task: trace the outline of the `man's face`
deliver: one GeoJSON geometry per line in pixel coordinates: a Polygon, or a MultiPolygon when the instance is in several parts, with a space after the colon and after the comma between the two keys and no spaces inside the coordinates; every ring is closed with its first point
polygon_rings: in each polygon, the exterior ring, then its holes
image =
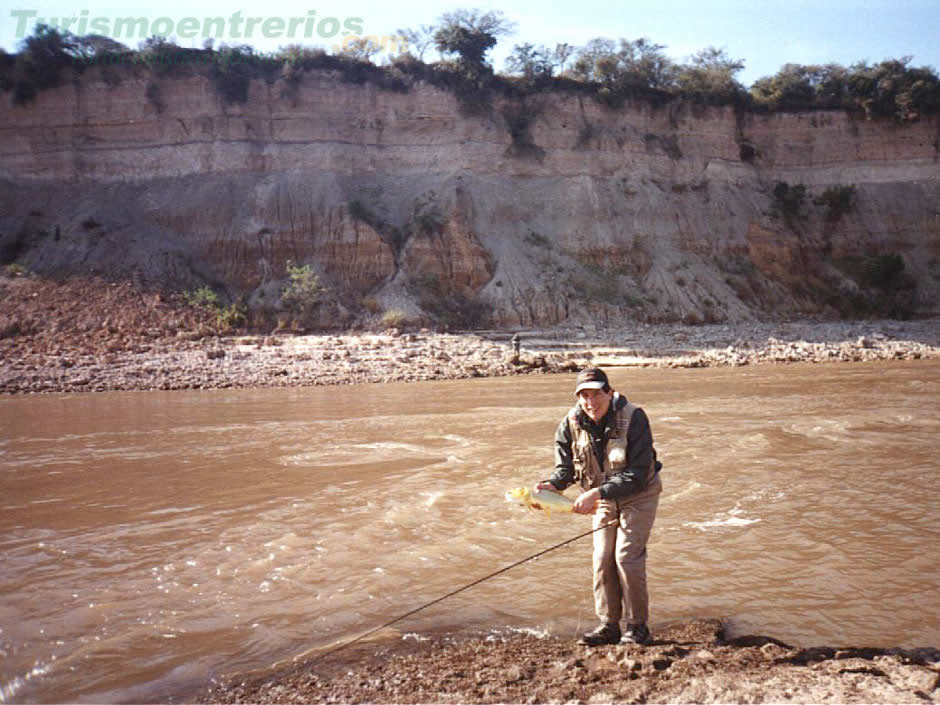
{"type": "Polygon", "coordinates": [[[579,403],[583,411],[596,423],[603,419],[609,408],[613,394],[612,390],[605,391],[601,389],[583,389],[577,393],[579,403]]]}

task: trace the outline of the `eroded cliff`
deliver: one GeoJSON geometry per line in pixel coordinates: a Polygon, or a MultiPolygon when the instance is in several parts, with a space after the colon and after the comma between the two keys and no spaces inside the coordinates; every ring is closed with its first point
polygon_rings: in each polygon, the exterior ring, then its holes
{"type": "Polygon", "coordinates": [[[260,310],[274,311],[288,262],[311,265],[329,291],[319,311],[320,324],[348,325],[390,312],[452,324],[510,326],[617,319],[707,321],[801,314],[936,314],[940,279],[940,122],[935,115],[907,125],[861,119],[843,112],[757,114],[677,102],[657,106],[640,99],[614,110],[572,91],[493,98],[485,110],[467,115],[452,93],[419,81],[402,92],[348,82],[330,71],[309,72],[296,84],[254,80],[245,104],[227,105],[202,73],[156,79],[147,69],[90,69],[77,81],[40,95],[29,107],[0,104],[0,259],[40,273],[100,272],[151,286],[190,289],[207,284],[260,310]],[[851,196],[840,208],[827,191],[851,196]]]}

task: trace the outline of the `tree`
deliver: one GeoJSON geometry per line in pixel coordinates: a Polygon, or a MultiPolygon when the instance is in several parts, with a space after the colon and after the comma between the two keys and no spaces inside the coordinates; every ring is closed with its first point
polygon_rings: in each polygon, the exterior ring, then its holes
{"type": "Polygon", "coordinates": [[[593,38],[578,50],[572,70],[576,77],[585,81],[598,80],[596,69],[596,64],[599,59],[615,54],[616,48],[615,43],[611,40],[603,38],[593,38]]]}
{"type": "Polygon", "coordinates": [[[382,47],[370,37],[356,36],[344,38],[340,52],[340,55],[347,56],[361,61],[370,62],[372,57],[382,51],[382,47]]]}
{"type": "Polygon", "coordinates": [[[690,63],[680,67],[676,81],[681,92],[724,99],[729,99],[742,92],[744,87],[735,79],[735,75],[745,67],[744,61],[731,59],[724,50],[708,46],[690,57],[690,63]]]}
{"type": "Polygon", "coordinates": [[[814,105],[815,91],[812,81],[813,72],[808,67],[787,62],[774,76],[761,78],[752,85],[751,94],[758,102],[767,104],[776,108],[786,108],[795,109],[807,107],[814,105]]]}
{"type": "Polygon", "coordinates": [[[663,52],[664,46],[656,44],[645,38],[634,40],[621,39],[619,45],[609,39],[594,38],[580,49],[573,65],[573,73],[583,80],[600,82],[611,91],[640,87],[662,90],[668,90],[674,87],[678,68],[663,52]]]}
{"type": "Polygon", "coordinates": [[[633,41],[622,39],[618,56],[619,63],[623,74],[624,81],[627,85],[640,86],[663,90],[667,90],[674,87],[678,69],[674,62],[663,53],[664,45],[658,45],[645,38],[641,38],[633,41]]]}
{"type": "Polygon", "coordinates": [[[557,43],[555,48],[553,51],[553,57],[555,65],[559,74],[565,73],[566,65],[569,59],[575,54],[576,48],[570,44],[564,43],[557,43]]]}
{"type": "Polygon", "coordinates": [[[60,70],[64,67],[71,64],[75,49],[74,38],[69,32],[61,33],[54,28],[44,24],[37,24],[33,35],[23,40],[17,62],[19,71],[38,91],[58,85],[60,70]]]}
{"type": "Polygon", "coordinates": [[[506,70],[511,74],[521,75],[530,83],[542,78],[548,78],[552,76],[556,63],[553,55],[547,48],[541,45],[537,47],[529,42],[519,45],[515,45],[512,54],[506,59],[506,70]]]}
{"type": "Polygon", "coordinates": [[[442,55],[457,55],[459,64],[469,75],[476,76],[488,68],[485,58],[487,53],[497,42],[497,37],[512,34],[515,30],[515,24],[506,19],[501,11],[491,11],[484,13],[479,10],[462,9],[443,14],[439,20],[440,26],[434,34],[435,45],[442,55]]]}
{"type": "Polygon", "coordinates": [[[813,67],[815,69],[811,78],[811,82],[814,86],[817,103],[826,107],[847,107],[851,104],[848,85],[849,71],[844,67],[835,63],[830,63],[825,65],[813,67]]]}
{"type": "Polygon", "coordinates": [[[420,61],[424,61],[424,54],[431,45],[435,43],[435,34],[437,30],[436,26],[432,25],[421,25],[416,29],[402,29],[398,30],[398,34],[402,37],[407,44],[407,53],[412,53],[420,61]]]}
{"type": "Polygon", "coordinates": [[[934,71],[929,67],[913,68],[908,67],[912,57],[908,56],[899,59],[889,59],[869,67],[865,62],[852,67],[848,79],[849,92],[856,103],[863,108],[868,116],[891,116],[900,121],[917,120],[921,113],[935,111],[940,105],[940,81],[934,71]]]}
{"type": "Polygon", "coordinates": [[[82,36],[75,37],[73,41],[73,51],[77,56],[87,59],[110,53],[114,54],[127,53],[131,51],[128,47],[123,44],[104,35],[91,34],[82,36]]]}

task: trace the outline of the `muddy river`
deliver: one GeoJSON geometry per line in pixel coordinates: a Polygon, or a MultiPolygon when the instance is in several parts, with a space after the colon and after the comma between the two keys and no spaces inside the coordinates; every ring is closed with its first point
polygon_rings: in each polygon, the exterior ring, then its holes
{"type": "MultiPolygon", "coordinates": [[[[399,384],[264,390],[79,394],[0,398],[0,703],[184,701],[216,675],[258,669],[347,640],[474,580],[590,528],[587,517],[535,514],[504,502],[505,489],[535,482],[551,473],[553,430],[572,401],[573,375],[399,384]]],[[[940,360],[911,362],[665,370],[611,370],[613,386],[647,410],[661,460],[665,490],[649,551],[652,626],[696,616],[727,616],[735,633],[763,633],[797,645],[937,646],[940,641],[940,492],[937,480],[940,431],[940,360]]],[[[495,634],[525,629],[573,636],[594,624],[590,587],[590,540],[582,539],[415,614],[378,635],[385,639],[420,639],[439,632],[495,634]]]]}

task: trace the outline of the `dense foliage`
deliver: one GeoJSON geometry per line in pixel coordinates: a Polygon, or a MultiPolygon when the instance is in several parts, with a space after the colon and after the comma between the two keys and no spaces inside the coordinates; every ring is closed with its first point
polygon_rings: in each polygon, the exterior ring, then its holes
{"type": "MultiPolygon", "coordinates": [[[[371,61],[381,49],[367,37],[344,43],[342,50],[332,55],[321,49],[290,45],[272,54],[259,53],[247,45],[212,48],[211,41],[202,49],[186,49],[162,37],[150,37],[135,51],[101,35],[78,36],[40,24],[15,55],[0,52],[0,87],[19,105],[33,100],[40,91],[60,85],[65,69],[80,73],[90,65],[134,64],[148,66],[156,78],[190,72],[198,65],[207,65],[210,77],[225,102],[245,102],[252,78],[281,79],[294,87],[305,71],[315,69],[338,70],[345,80],[358,83],[369,81],[388,89],[405,90],[413,80],[425,80],[454,91],[468,110],[486,108],[493,90],[516,95],[549,89],[582,91],[615,108],[629,97],[642,96],[660,102],[679,97],[704,103],[729,104],[752,110],[844,109],[863,112],[867,117],[888,117],[904,123],[940,110],[940,79],[932,67],[912,67],[910,57],[844,66],[837,64],[813,65],[785,64],[776,74],[759,79],[748,90],[736,78],[745,62],[728,56],[724,50],[709,46],[678,64],[664,53],[665,47],[642,37],[635,40],[596,38],[579,47],[560,43],[553,48],[527,43],[515,45],[502,74],[495,74],[486,57],[501,37],[511,34],[515,27],[498,11],[459,10],[443,14],[436,24],[398,31],[407,41],[407,49],[379,67],[371,61]],[[438,51],[439,61],[427,62],[423,59],[430,48],[438,51]]],[[[112,73],[104,78],[117,82],[119,77],[112,73]]]]}

